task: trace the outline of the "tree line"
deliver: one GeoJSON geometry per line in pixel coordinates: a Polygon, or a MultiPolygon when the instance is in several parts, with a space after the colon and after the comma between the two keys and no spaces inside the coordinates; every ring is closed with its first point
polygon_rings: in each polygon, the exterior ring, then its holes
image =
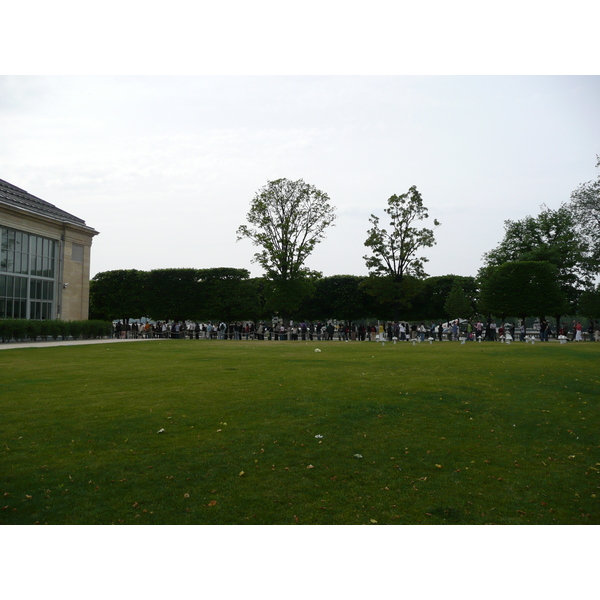
{"type": "Polygon", "coordinates": [[[292,181],[285,179],[270,181],[256,193],[247,216],[248,225],[241,225],[237,231],[238,240],[249,239],[259,250],[252,260],[263,267],[264,277],[250,278],[248,270],[231,268],[196,269],[121,270],[99,273],[92,279],[90,289],[90,317],[111,320],[145,316],[155,320],[226,320],[270,320],[275,314],[286,320],[402,320],[445,320],[478,316],[504,318],[510,317],[553,316],[559,321],[562,315],[600,316],[600,287],[595,285],[600,269],[600,178],[580,185],[557,211],[543,206],[539,215],[505,223],[504,239],[483,257],[484,265],[475,277],[446,276],[429,277],[423,268],[428,260],[421,251],[435,244],[434,228],[441,226],[434,218],[433,228],[421,226],[430,216],[415,185],[403,194],[391,196],[384,211],[390,223],[384,227],[378,217],[372,214],[364,245],[371,252],[363,257],[370,274],[364,277],[349,275],[324,276],[305,267],[306,259],[325,236],[325,230],[335,222],[335,210],[326,194],[301,180],[292,181]]]}
{"type": "MultiPolygon", "coordinates": [[[[145,317],[158,321],[183,321],[188,320],[202,322],[269,321],[280,314],[277,308],[277,297],[271,296],[272,284],[266,277],[250,278],[248,270],[228,268],[202,269],[181,268],[148,271],[132,270],[116,270],[98,273],[90,283],[90,316],[95,319],[116,320],[145,317]]],[[[337,275],[313,279],[311,293],[304,297],[290,317],[296,321],[326,321],[336,319],[342,321],[394,320],[395,304],[380,300],[368,292],[369,278],[350,275],[337,275]]],[[[469,307],[465,313],[477,314],[477,286],[475,278],[447,275],[420,280],[410,278],[412,303],[406,302],[401,318],[413,321],[430,319],[449,320],[461,307],[449,297],[454,288],[461,290],[461,299],[465,297],[469,307]]]]}

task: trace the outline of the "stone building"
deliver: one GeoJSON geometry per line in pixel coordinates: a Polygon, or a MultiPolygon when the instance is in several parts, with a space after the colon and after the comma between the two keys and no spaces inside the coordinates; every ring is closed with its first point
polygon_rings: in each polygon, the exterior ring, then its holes
{"type": "Polygon", "coordinates": [[[90,251],[93,237],[99,233],[86,225],[85,221],[7,182],[0,179],[0,318],[83,320],[88,318],[89,300],[90,251]]]}

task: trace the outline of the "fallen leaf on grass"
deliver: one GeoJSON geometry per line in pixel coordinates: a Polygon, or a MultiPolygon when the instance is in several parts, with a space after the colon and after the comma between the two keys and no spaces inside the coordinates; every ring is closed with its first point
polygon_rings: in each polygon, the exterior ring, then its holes
{"type": "Polygon", "coordinates": [[[243,471],[242,470],[239,474],[240,477],[244,475],[246,473],[243,471]]]}
{"type": "Polygon", "coordinates": [[[377,524],[377,520],[373,519],[370,519],[370,522],[376,524],[377,524]]]}
{"type": "Polygon", "coordinates": [[[185,493],[184,496],[184,498],[189,498],[190,496],[190,494],[189,493],[185,493]]]}
{"type": "Polygon", "coordinates": [[[314,467],[313,465],[309,465],[305,468],[309,469],[313,469],[314,467]]]}
{"type": "Polygon", "coordinates": [[[207,506],[211,507],[216,505],[217,503],[217,501],[215,500],[213,500],[209,502],[207,506]]]}

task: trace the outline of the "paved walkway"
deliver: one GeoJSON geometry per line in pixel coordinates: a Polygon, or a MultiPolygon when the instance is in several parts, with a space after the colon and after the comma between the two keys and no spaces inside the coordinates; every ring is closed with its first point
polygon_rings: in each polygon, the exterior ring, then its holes
{"type": "Polygon", "coordinates": [[[24,348],[37,348],[63,346],[87,345],[94,344],[119,343],[136,342],[159,340],[163,338],[150,338],[146,339],[142,338],[134,339],[128,339],[104,338],[102,339],[76,340],[58,341],[16,342],[18,343],[0,343],[0,350],[24,348]]]}

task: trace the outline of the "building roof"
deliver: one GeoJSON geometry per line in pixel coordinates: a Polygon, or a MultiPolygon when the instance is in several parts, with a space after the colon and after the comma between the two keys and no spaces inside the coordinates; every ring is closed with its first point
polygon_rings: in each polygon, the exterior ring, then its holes
{"type": "Polygon", "coordinates": [[[19,209],[38,214],[50,219],[83,227],[89,229],[93,229],[86,225],[84,220],[77,217],[58,208],[54,205],[30,194],[26,191],[5,181],[0,178],[0,204],[11,206],[19,209]]]}

